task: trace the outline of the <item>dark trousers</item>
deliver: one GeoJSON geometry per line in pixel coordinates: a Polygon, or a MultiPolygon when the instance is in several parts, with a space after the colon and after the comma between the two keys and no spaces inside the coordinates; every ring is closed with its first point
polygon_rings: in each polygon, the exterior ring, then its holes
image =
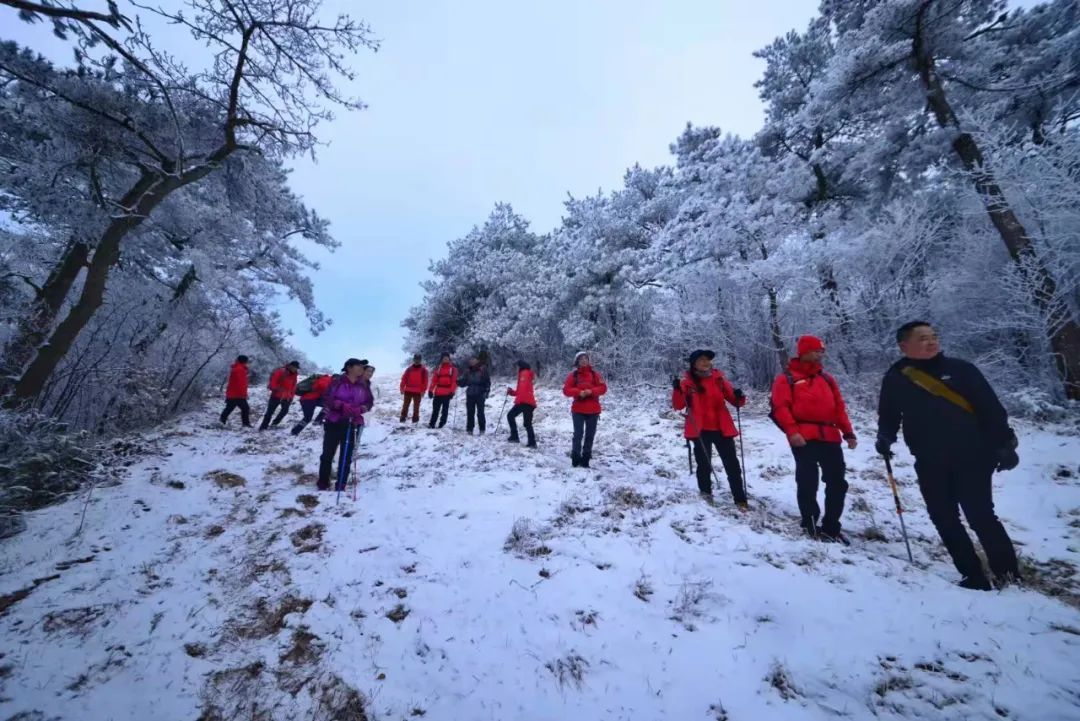
{"type": "Polygon", "coordinates": [[[510,439],[515,441],[518,440],[518,431],[516,421],[517,416],[521,415],[523,419],[523,425],[527,435],[527,446],[536,446],[536,443],[533,426],[533,420],[534,406],[526,404],[515,404],[507,415],[507,419],[510,430],[510,439]]]}
{"type": "Polygon", "coordinates": [[[399,420],[404,423],[408,415],[408,410],[411,402],[413,408],[412,413],[412,423],[418,423],[419,419],[420,404],[422,395],[421,393],[415,393],[405,392],[399,420]]]}
{"type": "Polygon", "coordinates": [[[484,433],[486,429],[485,407],[486,399],[482,396],[472,397],[466,396],[466,409],[467,413],[466,426],[467,432],[472,432],[474,428],[474,424],[478,425],[480,433],[484,433]]]}
{"type": "Polygon", "coordinates": [[[985,578],[985,574],[972,542],[960,519],[959,512],[962,508],[968,524],[975,533],[985,552],[992,572],[996,575],[1018,574],[1018,561],[1012,541],[994,511],[992,495],[992,479],[993,467],[984,461],[966,463],[961,459],[930,463],[917,460],[915,466],[921,492],[926,503],[929,517],[936,528],[958,571],[962,576],[972,578],[985,578]]]}
{"type": "Polygon", "coordinates": [[[331,471],[335,453],[338,453],[338,473],[335,477],[335,490],[343,490],[348,479],[349,469],[355,447],[358,441],[358,427],[353,426],[351,437],[349,437],[350,424],[347,420],[333,423],[328,422],[324,423],[324,435],[323,448],[320,460],[318,486],[319,490],[328,490],[330,486],[331,471]]]}
{"type": "MultiPolygon", "coordinates": [[[[321,409],[322,403],[321,399],[313,400],[301,400],[300,404],[303,415],[302,419],[292,428],[291,433],[298,436],[312,420],[316,407],[321,409]]],[[[320,409],[318,417],[314,419],[316,424],[322,424],[325,411],[320,409]]]]}
{"type": "Polygon", "coordinates": [[[438,427],[441,428],[446,425],[449,407],[452,396],[447,395],[443,396],[435,396],[432,403],[432,412],[429,427],[434,428],[438,418],[438,427]]]}
{"type": "Polygon", "coordinates": [[[699,439],[692,440],[697,466],[696,472],[699,489],[702,493],[712,494],[712,448],[715,447],[722,462],[734,500],[738,503],[747,502],[737,450],[734,438],[725,437],[721,431],[703,430],[699,439]]]}
{"type": "Polygon", "coordinates": [[[280,424],[290,408],[291,400],[284,400],[272,397],[270,397],[262,422],[260,426],[260,430],[266,430],[271,424],[271,416],[280,406],[280,410],[276,418],[274,418],[272,425],[276,426],[280,424]]]}
{"type": "Polygon", "coordinates": [[[246,427],[250,427],[250,407],[246,399],[226,399],[226,405],[220,417],[220,422],[224,425],[234,409],[238,408],[240,409],[242,424],[246,427]]]}
{"type": "Polygon", "coordinates": [[[846,467],[841,444],[821,441],[808,441],[804,447],[792,448],[796,463],[795,477],[797,488],[797,500],[803,527],[812,532],[816,532],[815,523],[822,513],[817,500],[820,467],[820,476],[825,485],[825,513],[821,521],[822,532],[832,535],[841,532],[840,520],[848,487],[845,477],[846,467]]]}
{"type": "Polygon", "coordinates": [[[593,445],[599,414],[586,414],[573,412],[572,417],[573,423],[572,458],[577,461],[587,461],[591,459],[593,445]]]}

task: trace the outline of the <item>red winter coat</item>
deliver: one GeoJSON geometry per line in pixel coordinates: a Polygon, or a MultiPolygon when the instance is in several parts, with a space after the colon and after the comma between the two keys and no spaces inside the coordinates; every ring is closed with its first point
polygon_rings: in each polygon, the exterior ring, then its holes
{"type": "Polygon", "coordinates": [[[727,407],[726,402],[740,408],[746,401],[745,397],[737,401],[731,384],[719,370],[713,369],[710,377],[701,379],[701,391],[688,371],[682,379],[680,389],[672,391],[672,405],[675,410],[682,410],[687,407],[687,398],[690,399],[685,425],[684,436],[688,439],[695,439],[700,436],[700,431],[720,431],[724,437],[736,437],[738,433],[727,407]]]}
{"type": "Polygon", "coordinates": [[[325,374],[317,377],[313,383],[311,391],[300,396],[301,401],[309,401],[320,400],[330,386],[334,377],[330,374],[325,374]]]}
{"type": "Polygon", "coordinates": [[[521,369],[518,373],[517,384],[516,389],[508,389],[509,395],[514,396],[517,404],[524,404],[529,405],[535,408],[537,405],[535,398],[533,385],[534,377],[533,372],[529,369],[521,369]]]}
{"type": "Polygon", "coordinates": [[[437,396],[451,396],[456,392],[458,371],[451,363],[442,363],[431,375],[431,379],[428,391],[433,393],[437,396]]]}
{"type": "Polygon", "coordinates": [[[427,368],[422,365],[410,365],[403,373],[400,384],[400,390],[402,393],[423,394],[428,387],[429,373],[427,368]]]}
{"type": "Polygon", "coordinates": [[[234,362],[230,370],[226,391],[226,399],[234,400],[241,399],[247,399],[248,395],[248,383],[249,371],[246,365],[238,362],[234,362]]]}
{"type": "Polygon", "coordinates": [[[268,388],[271,390],[271,396],[278,399],[288,401],[293,399],[295,395],[295,390],[298,380],[298,372],[291,371],[286,367],[282,367],[275,370],[271,377],[268,388]]]}
{"type": "Polygon", "coordinates": [[[778,375],[774,381],[771,398],[774,419],[789,438],[797,432],[807,440],[840,443],[842,439],[855,438],[842,396],[835,380],[823,371],[820,364],[806,363],[796,358],[790,360],[788,373],[778,375]]]}
{"type": "Polygon", "coordinates": [[[591,368],[584,369],[576,369],[567,376],[563,390],[565,396],[575,399],[570,407],[572,412],[593,415],[601,413],[599,397],[607,392],[607,387],[600,374],[591,368]],[[591,390],[593,394],[585,398],[579,398],[579,393],[587,389],[591,390]]]}

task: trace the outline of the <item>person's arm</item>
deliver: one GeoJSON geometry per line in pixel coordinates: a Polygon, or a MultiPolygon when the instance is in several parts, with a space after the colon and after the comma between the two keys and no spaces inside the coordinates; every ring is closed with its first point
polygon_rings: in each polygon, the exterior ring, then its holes
{"type": "Polygon", "coordinates": [[[773,410],[773,416],[779,426],[789,439],[793,436],[799,435],[798,424],[794,417],[792,407],[793,401],[792,388],[786,376],[780,375],[775,379],[772,389],[771,398],[773,410]]]}
{"type": "Polygon", "coordinates": [[[846,405],[839,387],[834,378],[830,376],[830,380],[833,390],[836,406],[836,424],[840,429],[845,440],[852,440],[856,439],[852,424],[846,410],[846,405]]]}
{"type": "Polygon", "coordinates": [[[875,448],[879,453],[887,458],[891,457],[892,453],[890,449],[891,445],[896,442],[902,419],[902,408],[900,402],[902,390],[897,384],[901,378],[900,374],[890,369],[883,378],[879,395],[878,412],[878,424],[875,448]]]}
{"type": "Polygon", "coordinates": [[[686,381],[676,378],[672,379],[678,383],[678,387],[673,387],[671,400],[673,409],[677,411],[681,411],[687,407],[687,399],[686,395],[687,391],[685,387],[686,381]]]}
{"type": "Polygon", "coordinates": [[[573,375],[572,371],[567,377],[564,383],[563,392],[565,396],[572,398],[577,398],[578,392],[573,382],[573,375]]]}
{"type": "Polygon", "coordinates": [[[746,401],[745,395],[736,395],[734,387],[722,373],[720,377],[723,397],[727,402],[736,407],[742,407],[746,401]]]}
{"type": "Polygon", "coordinates": [[[338,397],[336,393],[341,382],[340,378],[331,384],[324,397],[324,407],[328,410],[344,412],[345,403],[338,397]]]}
{"type": "Polygon", "coordinates": [[[598,397],[604,395],[607,391],[607,386],[601,375],[594,371],[594,384],[591,389],[593,397],[598,397]]]}
{"type": "Polygon", "coordinates": [[[1008,415],[992,387],[978,368],[972,364],[964,363],[965,384],[971,390],[966,394],[974,410],[979,424],[990,439],[992,446],[996,449],[1015,447],[1016,437],[1008,422],[1008,415]]]}
{"type": "Polygon", "coordinates": [[[408,368],[403,372],[399,386],[399,390],[402,394],[406,392],[406,380],[409,370],[408,368]]]}

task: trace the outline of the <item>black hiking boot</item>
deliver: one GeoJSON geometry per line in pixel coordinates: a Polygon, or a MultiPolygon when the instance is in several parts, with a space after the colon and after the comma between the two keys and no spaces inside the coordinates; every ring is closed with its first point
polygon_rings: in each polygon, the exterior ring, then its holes
{"type": "Polygon", "coordinates": [[[712,491],[703,491],[699,490],[699,494],[703,501],[705,501],[708,505],[712,506],[716,505],[714,497],[712,491]]]}
{"type": "Polygon", "coordinates": [[[520,443],[520,441],[518,437],[514,435],[510,435],[512,436],[508,437],[507,441],[511,443],[520,443]]]}
{"type": "Polygon", "coordinates": [[[535,440],[527,443],[526,446],[528,448],[534,448],[534,449],[538,447],[536,442],[535,440]]]}
{"type": "Polygon", "coordinates": [[[850,541],[839,531],[831,532],[827,532],[823,529],[819,527],[816,531],[816,536],[818,540],[827,543],[839,543],[850,547],[850,541]]]}
{"type": "Polygon", "coordinates": [[[583,457],[580,461],[580,466],[586,468],[590,468],[590,458],[583,457]]]}
{"type": "Polygon", "coordinates": [[[989,591],[993,590],[989,580],[984,576],[972,576],[970,577],[965,577],[956,584],[962,588],[972,590],[989,591]]]}
{"type": "Polygon", "coordinates": [[[571,460],[572,467],[579,467],[579,466],[581,462],[579,457],[577,456],[573,456],[572,455],[571,460]]]}

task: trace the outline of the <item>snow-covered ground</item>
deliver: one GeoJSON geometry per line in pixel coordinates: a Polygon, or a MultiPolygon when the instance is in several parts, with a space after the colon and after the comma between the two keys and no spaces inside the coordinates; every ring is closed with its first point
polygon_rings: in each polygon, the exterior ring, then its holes
{"type": "MultiPolygon", "coordinates": [[[[854,545],[846,548],[807,541],[797,535],[791,454],[759,406],[744,417],[752,512],[741,516],[720,492],[716,509],[698,499],[675,415],[666,409],[666,394],[608,397],[591,470],[570,468],[568,403],[553,388],[540,389],[538,452],[505,443],[506,425],[482,438],[464,435],[464,407],[456,410],[456,430],[430,431],[425,425],[399,427],[396,384],[386,382],[362,444],[358,501],[314,490],[321,429],[311,427],[297,440],[283,430],[261,433],[216,425],[217,401],[145,438],[153,453],[116,472],[114,485],[93,490],[81,535],[73,535],[84,509],[84,497],[29,515],[28,530],[0,547],[0,719],[190,719],[731,719],[1080,719],[1080,439],[1021,426],[1021,467],[995,478],[997,505],[1035,580],[1030,587],[983,593],[962,590],[927,518],[906,456],[896,462],[916,564],[908,565],[888,486],[872,449],[873,419],[857,415],[856,429],[867,442],[848,455],[851,490],[844,522],[854,545]]],[[[495,393],[487,406],[493,427],[502,398],[495,393]]]]}

